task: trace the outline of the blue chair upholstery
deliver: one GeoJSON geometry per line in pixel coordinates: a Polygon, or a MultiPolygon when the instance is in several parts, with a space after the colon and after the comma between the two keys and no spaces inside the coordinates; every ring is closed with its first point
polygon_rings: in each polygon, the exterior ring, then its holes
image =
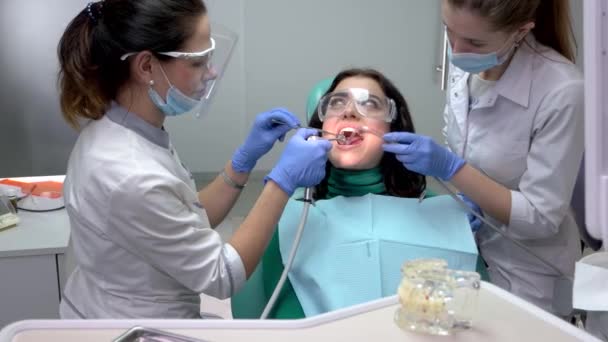
{"type": "Polygon", "coordinates": [[[311,121],[310,120],[316,109],[321,98],[327,91],[330,87],[333,81],[333,78],[328,78],[321,81],[314,85],[309,94],[307,100],[306,109],[307,117],[307,121],[311,121]]]}

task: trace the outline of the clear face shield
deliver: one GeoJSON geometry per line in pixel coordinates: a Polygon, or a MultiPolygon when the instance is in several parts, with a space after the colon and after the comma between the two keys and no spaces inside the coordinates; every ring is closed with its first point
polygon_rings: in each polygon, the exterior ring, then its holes
{"type": "Polygon", "coordinates": [[[318,111],[320,120],[323,121],[329,118],[342,116],[352,106],[354,106],[354,111],[361,116],[366,118],[383,121],[389,123],[393,121],[396,117],[396,106],[394,100],[388,98],[375,95],[369,92],[369,90],[360,88],[351,88],[332,92],[323,96],[319,102],[318,111]]]}
{"type": "MultiPolygon", "coordinates": [[[[168,51],[170,52],[156,52],[159,54],[188,61],[195,65],[200,66],[200,70],[201,78],[192,93],[184,95],[181,91],[177,90],[177,95],[173,94],[179,108],[188,108],[187,112],[194,114],[198,118],[206,114],[217,90],[220,81],[231,57],[238,38],[236,33],[219,24],[212,23],[211,28],[210,47],[202,51],[196,52],[168,51]]],[[[136,52],[124,54],[120,59],[125,60],[129,57],[136,54],[136,52]]],[[[166,80],[171,84],[170,79],[166,80]]],[[[167,99],[168,103],[172,99],[167,99]]]]}
{"type": "Polygon", "coordinates": [[[199,102],[191,112],[198,118],[199,118],[208,112],[211,103],[218,88],[220,81],[223,77],[226,68],[232,56],[238,37],[236,33],[219,24],[211,23],[211,38],[214,45],[214,50],[208,54],[206,58],[207,65],[206,72],[204,72],[201,81],[201,89],[196,94],[199,102]]]}

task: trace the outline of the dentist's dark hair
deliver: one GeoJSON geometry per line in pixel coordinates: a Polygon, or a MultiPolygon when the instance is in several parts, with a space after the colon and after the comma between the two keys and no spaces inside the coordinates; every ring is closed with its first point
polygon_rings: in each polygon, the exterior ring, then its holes
{"type": "MultiPolygon", "coordinates": [[[[119,89],[128,79],[130,75],[129,63],[119,59],[125,53],[145,51],[158,52],[179,50],[194,33],[197,21],[208,12],[202,0],[104,0],[89,4],[69,23],[59,42],[57,51],[60,65],[58,80],[60,92],[60,103],[64,118],[72,126],[78,130],[80,118],[96,120],[102,117],[111,101],[115,98],[119,89]]],[[[157,59],[164,60],[171,57],[156,54],[157,59]]]]}
{"type": "Polygon", "coordinates": [[[443,0],[456,9],[465,9],[488,19],[495,29],[508,31],[516,29],[529,22],[535,22],[535,27],[531,30],[537,41],[546,46],[550,47],[574,63],[576,55],[576,42],[574,38],[569,4],[567,0],[443,0]]]}
{"type": "MultiPolygon", "coordinates": [[[[386,96],[394,100],[397,111],[397,116],[390,124],[390,132],[401,131],[416,133],[406,100],[395,85],[390,80],[377,70],[353,68],[341,71],[334,79],[331,85],[325,94],[331,93],[344,79],[355,77],[362,77],[371,79],[377,82],[386,96]]],[[[387,194],[398,197],[407,197],[418,198],[422,192],[426,189],[426,180],[425,176],[409,170],[405,168],[401,162],[397,160],[394,154],[385,152],[380,162],[380,166],[384,181],[387,194]]],[[[328,191],[328,181],[329,169],[332,164],[328,161],[326,168],[326,176],[316,188],[315,195],[316,198],[325,198],[328,191]]],[[[322,125],[317,108],[310,119],[309,126],[321,129],[322,125]]]]}

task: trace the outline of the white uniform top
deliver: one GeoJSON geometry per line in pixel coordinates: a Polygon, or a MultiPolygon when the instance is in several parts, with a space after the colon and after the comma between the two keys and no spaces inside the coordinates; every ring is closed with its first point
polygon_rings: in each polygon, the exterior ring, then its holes
{"type": "MultiPolygon", "coordinates": [[[[583,78],[577,67],[553,50],[541,45],[531,36],[519,47],[506,71],[493,87],[485,92],[475,103],[469,103],[468,79],[471,75],[451,65],[446,108],[444,112],[444,132],[449,148],[473,166],[512,191],[511,212],[508,226],[501,226],[507,235],[522,242],[568,275],[573,275],[575,262],[581,255],[578,230],[569,206],[584,147],[584,113],[583,78]]],[[[551,312],[555,272],[487,227],[482,227],[476,236],[481,253],[488,265],[492,282],[551,312]]]]}
{"type": "Polygon", "coordinates": [[[211,229],[206,213],[200,204],[191,174],[182,164],[170,142],[167,132],[151,125],[115,103],[102,119],[90,122],[82,131],[70,156],[64,189],[65,201],[71,224],[71,238],[77,266],[67,283],[60,309],[62,318],[200,318],[200,293],[225,299],[235,293],[245,282],[245,270],[239,255],[231,245],[222,243],[219,234],[211,229]]]}

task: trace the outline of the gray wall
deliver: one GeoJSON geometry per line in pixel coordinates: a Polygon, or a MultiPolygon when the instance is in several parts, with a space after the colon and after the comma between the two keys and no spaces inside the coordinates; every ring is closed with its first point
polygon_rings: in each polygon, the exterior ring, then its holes
{"type": "Polygon", "coordinates": [[[583,70],[584,49],[583,48],[583,0],[570,0],[570,5],[572,17],[573,25],[573,29],[577,46],[576,64],[583,70]]]}
{"type": "MultiPolygon", "coordinates": [[[[168,119],[167,126],[184,162],[196,173],[214,173],[221,169],[233,151],[243,140],[257,113],[278,106],[286,107],[304,119],[305,101],[309,90],[316,82],[350,66],[370,66],[382,70],[399,86],[409,103],[418,132],[440,139],[441,115],[444,100],[435,69],[440,60],[441,32],[439,9],[440,0],[318,0],[296,1],[274,0],[209,0],[208,4],[212,19],[239,33],[239,41],[209,116],[202,121],[189,117],[168,119]]],[[[67,23],[89,1],[81,0],[62,0],[58,2],[39,0],[1,0],[0,5],[0,28],[4,34],[0,38],[0,74],[4,82],[0,94],[0,176],[64,174],[68,155],[76,135],[61,119],[55,84],[57,66],[56,44],[67,23]]],[[[571,0],[580,51],[582,53],[582,0],[571,0]]],[[[257,165],[259,170],[270,169],[278,158],[284,146],[280,145],[257,165]]]]}
{"type": "Polygon", "coordinates": [[[61,119],[55,82],[57,69],[56,46],[64,28],[75,13],[75,9],[84,7],[86,0],[64,0],[60,2],[37,0],[1,0],[0,5],[0,65],[0,78],[2,82],[0,89],[0,177],[23,175],[64,174],[68,155],[76,135],[61,119]]]}
{"type": "MultiPolygon", "coordinates": [[[[236,146],[242,141],[255,117],[260,112],[279,106],[288,108],[305,120],[305,102],[308,92],[317,81],[334,75],[341,69],[351,66],[368,66],[375,67],[386,73],[402,90],[409,102],[418,131],[439,137],[443,96],[438,86],[435,67],[439,60],[441,31],[439,15],[439,1],[401,0],[382,0],[373,2],[361,0],[320,0],[298,1],[270,0],[225,0],[210,3],[212,17],[239,32],[240,41],[212,112],[208,118],[201,122],[191,119],[170,120],[167,124],[182,157],[193,170],[200,172],[215,172],[222,168],[236,146]]],[[[270,169],[279,156],[283,146],[279,145],[258,164],[258,169],[270,169]]]]}

